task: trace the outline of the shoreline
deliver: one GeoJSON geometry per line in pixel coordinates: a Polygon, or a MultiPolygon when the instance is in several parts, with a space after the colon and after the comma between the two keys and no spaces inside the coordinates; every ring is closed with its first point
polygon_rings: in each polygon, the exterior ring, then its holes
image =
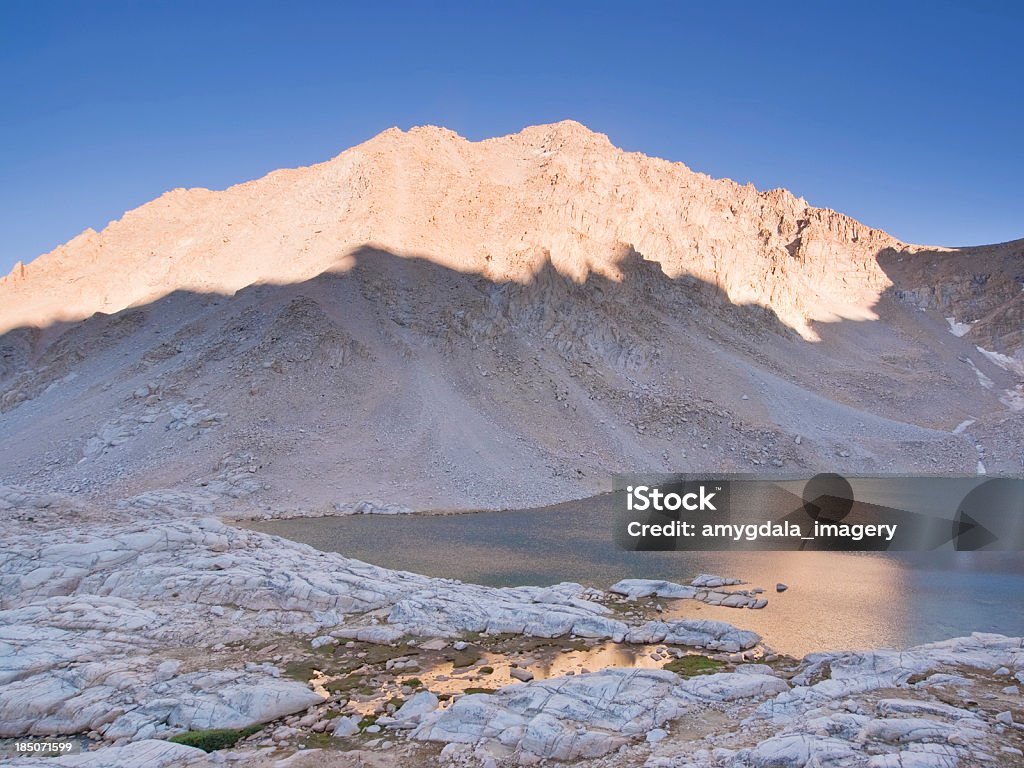
{"type": "MultiPolygon", "coordinates": [[[[488,587],[394,571],[208,518],[126,523],[86,523],[48,532],[31,523],[10,535],[0,559],[0,726],[4,737],[92,733],[107,766],[153,740],[188,731],[271,722],[241,745],[255,763],[320,742],[339,754],[381,739],[416,763],[436,744],[469,765],[526,764],[535,759],[585,760],[594,765],[623,749],[645,765],[670,749],[700,752],[699,743],[672,735],[683,712],[731,713],[761,721],[760,741],[742,747],[749,755],[798,726],[815,698],[877,706],[875,691],[894,689],[922,706],[948,687],[981,686],[1008,709],[1012,723],[1001,731],[975,712],[969,716],[987,727],[964,734],[959,714],[948,733],[975,749],[980,739],[1016,750],[1020,684],[1024,682],[1024,640],[982,634],[903,651],[875,650],[812,654],[800,660],[776,656],[762,646],[758,635],[719,621],[662,618],[638,595],[713,594],[719,588],[647,582],[621,586],[619,595],[567,583],[546,587],[488,587]],[[455,666],[446,656],[475,648],[480,655],[469,664],[463,691],[444,701],[428,659],[455,666]],[[641,648],[656,668],[597,666],[586,660],[612,646],[641,648]],[[578,706],[603,689],[610,698],[605,718],[579,720],[578,706]],[[838,685],[835,669],[867,665],[882,676],[865,689],[862,672],[838,685]],[[354,688],[331,693],[324,685],[353,677],[374,681],[373,694],[354,688]],[[577,654],[576,665],[551,678],[542,671],[545,661],[577,654]],[[675,663],[713,665],[691,676],[665,667],[675,663]],[[973,684],[944,669],[967,665],[979,676],[973,684]],[[384,708],[370,721],[350,721],[364,705],[384,708]],[[647,717],[645,731],[622,735],[627,720],[647,717]],[[476,730],[482,721],[519,724],[500,731],[476,730]],[[938,678],[931,683],[907,681],[928,671],[938,678]],[[563,709],[547,706],[554,688],[563,709]],[[658,700],[676,702],[667,709],[650,706],[658,700]],[[828,664],[830,677],[813,680],[828,664]],[[537,742],[530,728],[548,734],[537,742]],[[355,725],[353,734],[331,736],[355,725]],[[386,703],[375,695],[395,693],[386,703]]],[[[48,764],[93,765],[78,757],[51,758],[48,764]]],[[[750,737],[727,726],[716,738],[742,740],[750,737]]],[[[900,737],[890,744],[904,751],[917,742],[900,737]]],[[[858,732],[889,717],[864,717],[858,732]]],[[[857,751],[853,733],[843,749],[857,751]]],[[[204,754],[188,754],[188,760],[210,760],[204,754]]]]}

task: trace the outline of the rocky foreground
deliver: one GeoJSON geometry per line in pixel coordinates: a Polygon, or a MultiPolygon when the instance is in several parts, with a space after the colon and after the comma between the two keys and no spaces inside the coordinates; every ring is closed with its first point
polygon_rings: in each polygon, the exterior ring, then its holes
{"type": "MultiPolygon", "coordinates": [[[[1024,639],[980,634],[910,649],[812,655],[801,661],[775,656],[755,634],[718,621],[658,619],[658,599],[690,599],[749,608],[763,608],[759,590],[724,591],[733,582],[702,577],[690,585],[628,580],[602,592],[576,584],[498,589],[392,571],[206,518],[53,525],[41,499],[23,496],[20,508],[8,493],[0,571],[0,738],[70,736],[86,746],[82,754],[46,759],[45,764],[73,766],[284,765],[528,765],[549,761],[662,768],[808,766],[911,768],[1022,764],[1024,743],[1024,639]],[[234,746],[210,753],[166,738],[211,729],[239,729],[234,746]],[[604,653],[634,653],[631,665],[603,664],[604,653]]],[[[42,759],[10,758],[10,765],[30,765],[42,759]]]]}

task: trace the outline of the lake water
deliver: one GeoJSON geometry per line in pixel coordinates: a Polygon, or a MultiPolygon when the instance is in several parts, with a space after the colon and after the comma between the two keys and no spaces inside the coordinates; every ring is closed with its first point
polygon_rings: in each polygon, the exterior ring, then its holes
{"type": "Polygon", "coordinates": [[[700,572],[736,577],[767,590],[768,606],[761,610],[718,608],[690,600],[662,601],[670,616],[714,618],[759,632],[775,651],[800,656],[813,651],[884,647],[900,648],[980,631],[1024,636],[1024,560],[1020,553],[976,552],[888,553],[780,552],[632,552],[620,550],[612,540],[612,516],[607,503],[599,498],[538,509],[453,515],[357,516],[250,522],[248,527],[389,568],[495,586],[546,585],[568,580],[604,589],[622,578],[656,578],[686,583],[700,572]],[[778,581],[788,585],[788,591],[775,593],[778,581]]]}

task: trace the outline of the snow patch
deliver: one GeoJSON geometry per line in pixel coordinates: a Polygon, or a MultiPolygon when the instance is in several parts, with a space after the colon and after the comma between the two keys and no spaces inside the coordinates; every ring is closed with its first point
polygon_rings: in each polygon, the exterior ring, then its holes
{"type": "Polygon", "coordinates": [[[975,348],[990,361],[1002,369],[1013,373],[1024,378],[1024,360],[1019,359],[996,352],[987,350],[979,346],[975,348]]]}
{"type": "Polygon", "coordinates": [[[957,425],[952,432],[952,434],[957,435],[961,434],[970,426],[977,421],[974,419],[967,419],[957,425]]]}
{"type": "Polygon", "coordinates": [[[945,317],[946,320],[950,327],[950,331],[954,336],[961,337],[970,331],[972,324],[970,323],[961,323],[956,321],[954,317],[945,317]]]}
{"type": "Polygon", "coordinates": [[[1013,389],[1005,389],[999,399],[1004,405],[1012,411],[1020,411],[1024,410],[1024,385],[1018,385],[1013,389]]]}
{"type": "Polygon", "coordinates": [[[974,371],[978,379],[979,384],[986,389],[993,389],[994,385],[993,381],[978,368],[972,360],[968,359],[967,361],[974,371]]]}

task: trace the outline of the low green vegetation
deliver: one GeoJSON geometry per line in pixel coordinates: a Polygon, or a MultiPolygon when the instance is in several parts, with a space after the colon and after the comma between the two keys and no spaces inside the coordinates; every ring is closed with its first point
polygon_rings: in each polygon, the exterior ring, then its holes
{"type": "Polygon", "coordinates": [[[394,646],[371,644],[360,648],[361,653],[362,651],[366,655],[360,658],[360,662],[367,665],[379,665],[384,664],[388,661],[395,658],[416,656],[421,653],[420,649],[410,645],[405,641],[394,646]]]}
{"type": "Polygon", "coordinates": [[[468,695],[475,694],[491,694],[495,693],[496,689],[483,687],[467,687],[463,692],[468,695]]]}
{"type": "Polygon", "coordinates": [[[364,677],[360,675],[351,674],[339,679],[328,681],[324,686],[330,693],[334,694],[355,692],[364,695],[370,695],[374,690],[372,686],[368,685],[364,677]]]}
{"type": "Polygon", "coordinates": [[[206,752],[211,752],[232,747],[239,741],[259,731],[262,726],[251,726],[240,730],[226,729],[196,730],[187,732],[170,737],[167,741],[201,749],[206,752]]]}
{"type": "Polygon", "coordinates": [[[302,748],[307,749],[318,749],[322,750],[327,749],[337,748],[339,743],[332,734],[328,732],[322,733],[311,733],[306,736],[302,748]]]}
{"type": "Polygon", "coordinates": [[[284,672],[287,677],[302,682],[307,682],[313,678],[316,671],[320,670],[324,665],[319,661],[315,661],[308,659],[303,659],[288,663],[285,667],[284,672]]]}
{"type": "Polygon", "coordinates": [[[671,661],[664,665],[664,669],[678,674],[684,677],[688,677],[720,671],[724,666],[724,662],[701,655],[688,655],[671,661]]]}

